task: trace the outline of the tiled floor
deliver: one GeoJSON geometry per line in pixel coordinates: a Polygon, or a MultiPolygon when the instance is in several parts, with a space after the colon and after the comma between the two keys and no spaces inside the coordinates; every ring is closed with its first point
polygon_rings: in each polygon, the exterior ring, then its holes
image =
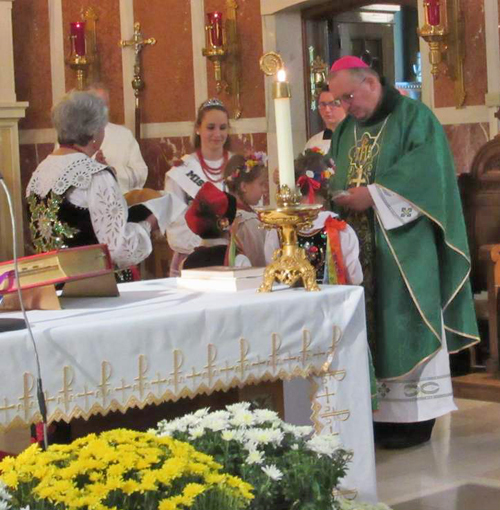
{"type": "Polygon", "coordinates": [[[379,499],[389,505],[395,510],[500,510],[500,404],[466,400],[456,400],[459,411],[438,420],[434,429],[432,439],[428,444],[404,450],[376,450],[378,489],[379,499]]]}

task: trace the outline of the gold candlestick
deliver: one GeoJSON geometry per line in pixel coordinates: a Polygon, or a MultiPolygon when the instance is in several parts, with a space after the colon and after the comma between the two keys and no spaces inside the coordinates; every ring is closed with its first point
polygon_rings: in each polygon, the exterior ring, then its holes
{"type": "Polygon", "coordinates": [[[86,78],[88,70],[90,63],[85,56],[76,55],[72,55],[67,62],[70,68],[76,71],[77,81],[77,90],[85,90],[86,86],[86,78]]]}
{"type": "Polygon", "coordinates": [[[263,285],[257,291],[262,292],[271,292],[275,281],[291,286],[301,282],[307,291],[320,291],[316,281],[316,272],[307,258],[305,250],[299,247],[297,236],[299,230],[310,228],[313,220],[317,217],[322,206],[318,204],[300,204],[301,193],[292,193],[287,185],[281,186],[277,196],[277,208],[259,206],[256,210],[260,220],[267,229],[276,228],[281,230],[282,247],[274,252],[273,261],[265,268],[263,285]]]}

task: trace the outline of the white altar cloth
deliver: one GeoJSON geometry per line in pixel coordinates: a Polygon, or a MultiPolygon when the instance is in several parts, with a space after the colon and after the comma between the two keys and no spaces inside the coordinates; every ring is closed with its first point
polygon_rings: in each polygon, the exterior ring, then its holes
{"type": "MultiPolygon", "coordinates": [[[[70,420],[76,417],[88,418],[93,415],[163,402],[262,381],[308,376],[311,388],[313,419],[317,431],[338,432],[345,447],[355,451],[344,486],[358,494],[362,500],[376,501],[375,469],[363,291],[361,287],[339,286],[324,286],[322,292],[307,292],[302,289],[286,289],[267,294],[258,294],[253,290],[234,293],[203,293],[177,288],[174,278],[131,283],[120,285],[120,296],[115,298],[63,298],[63,311],[28,311],[39,353],[49,421],[70,420]]],[[[35,359],[27,331],[0,333],[0,429],[38,421],[35,376],[35,359]]],[[[2,316],[20,317],[20,313],[9,313],[2,316]]]]}

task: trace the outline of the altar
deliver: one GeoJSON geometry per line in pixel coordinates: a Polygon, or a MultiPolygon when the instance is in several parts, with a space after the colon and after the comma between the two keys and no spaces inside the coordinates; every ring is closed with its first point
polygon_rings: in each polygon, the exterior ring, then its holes
{"type": "MultiPolygon", "coordinates": [[[[338,433],[344,446],[355,452],[343,487],[364,501],[376,501],[376,483],[363,288],[347,286],[324,286],[321,292],[306,292],[302,289],[285,289],[266,294],[258,294],[254,291],[201,293],[177,288],[175,278],[137,282],[120,285],[120,296],[107,298],[64,298],[62,311],[28,311],[39,353],[49,421],[67,421],[166,402],[265,381],[306,378],[308,389],[304,392],[285,382],[285,417],[293,422],[299,408],[310,408],[310,418],[319,434],[323,431],[338,433]]],[[[0,430],[37,422],[39,417],[36,395],[36,366],[34,352],[26,330],[0,334],[1,355],[0,360],[0,430]]],[[[20,313],[8,313],[3,317],[20,317],[20,313]]]]}

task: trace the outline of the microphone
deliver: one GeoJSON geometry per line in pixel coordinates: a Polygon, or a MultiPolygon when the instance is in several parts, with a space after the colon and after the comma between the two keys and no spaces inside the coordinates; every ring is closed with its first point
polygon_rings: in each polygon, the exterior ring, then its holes
{"type": "Polygon", "coordinates": [[[11,329],[23,329],[27,327],[28,332],[34,351],[36,364],[37,378],[37,399],[40,412],[42,418],[43,434],[43,448],[47,449],[48,444],[47,425],[47,408],[43,389],[41,373],[40,361],[37,347],[30,323],[27,316],[22,297],[21,284],[19,274],[17,250],[17,246],[16,242],[17,238],[15,219],[11,195],[5,183],[2,173],[0,171],[0,184],[4,189],[7,199],[11,221],[13,242],[13,253],[14,269],[18,298],[22,314],[24,319],[19,319],[13,323],[14,319],[6,319],[10,323],[11,329]]]}

